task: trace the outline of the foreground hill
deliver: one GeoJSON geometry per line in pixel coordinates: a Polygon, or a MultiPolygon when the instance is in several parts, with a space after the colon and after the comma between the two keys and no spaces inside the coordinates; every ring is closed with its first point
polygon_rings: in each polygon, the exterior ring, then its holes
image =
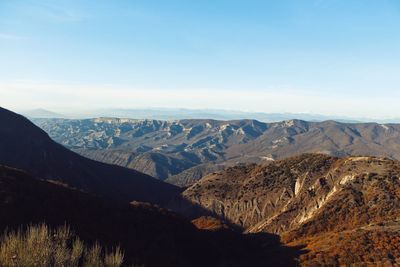
{"type": "MultiPolygon", "coordinates": [[[[16,229],[31,223],[40,223],[44,222],[52,227],[67,224],[88,244],[98,241],[109,247],[120,245],[125,253],[125,264],[137,264],[136,266],[245,266],[291,266],[296,265],[294,258],[300,253],[296,248],[289,248],[281,246],[278,237],[273,235],[241,235],[225,228],[211,232],[199,230],[187,220],[169,211],[146,204],[136,203],[126,204],[96,197],[61,185],[39,180],[22,171],[0,165],[0,232],[6,229],[16,229]]],[[[203,225],[207,222],[202,218],[203,225]]]]}
{"type": "Polygon", "coordinates": [[[303,153],[313,153],[320,152],[334,156],[364,155],[386,157],[400,160],[400,124],[356,123],[341,123],[333,121],[317,122],[310,122],[295,120],[273,123],[264,123],[254,120],[219,121],[213,120],[188,120],[170,121],[99,118],[83,120],[39,119],[33,121],[46,131],[55,140],[65,146],[89,158],[138,170],[163,180],[182,186],[187,186],[192,184],[198,179],[205,175],[239,163],[262,163],[267,161],[281,159],[303,153]]]}
{"type": "Polygon", "coordinates": [[[400,263],[399,247],[400,243],[400,163],[386,158],[358,157],[337,158],[319,154],[307,154],[262,165],[246,165],[229,168],[225,171],[207,176],[185,191],[182,197],[241,227],[248,233],[268,232],[281,234],[291,244],[306,244],[311,252],[301,257],[304,265],[332,264],[332,265],[361,263],[390,264],[400,263]]]}
{"type": "Polygon", "coordinates": [[[137,200],[161,204],[165,203],[177,193],[179,189],[171,185],[162,182],[137,171],[98,162],[88,159],[68,150],[50,139],[47,134],[24,117],[7,110],[0,108],[0,121],[1,125],[0,132],[0,164],[11,166],[20,169],[27,170],[35,176],[42,179],[58,181],[72,187],[88,192],[126,201],[130,201],[137,200]]]}

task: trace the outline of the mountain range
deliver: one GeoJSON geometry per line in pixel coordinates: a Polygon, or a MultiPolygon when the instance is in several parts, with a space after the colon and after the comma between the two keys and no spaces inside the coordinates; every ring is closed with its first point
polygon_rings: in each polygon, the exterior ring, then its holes
{"type": "Polygon", "coordinates": [[[42,130],[22,116],[0,108],[0,217],[0,230],[21,228],[31,223],[44,222],[54,227],[67,223],[88,243],[100,241],[108,247],[120,245],[126,254],[125,264],[152,266],[383,266],[399,266],[400,259],[400,162],[396,160],[398,147],[398,124],[345,124],[332,121],[322,122],[288,121],[270,124],[252,120],[226,121],[204,120],[161,121],[99,118],[88,120],[35,120],[61,144],[57,144],[42,130]],[[176,175],[191,181],[180,188],[135,170],[99,162],[70,151],[68,147],[83,154],[93,152],[103,156],[104,161],[112,155],[120,155],[114,159],[127,160],[121,156],[149,157],[150,170],[160,162],[169,172],[174,167],[184,169],[176,175]],[[190,169],[200,172],[198,179],[190,178],[190,169]],[[185,170],[188,162],[199,163],[185,170]],[[265,148],[274,153],[266,154],[265,148]]]}
{"type": "Polygon", "coordinates": [[[221,121],[213,120],[186,120],[170,121],[103,118],[80,120],[56,119],[34,119],[34,123],[46,131],[54,140],[68,148],[86,157],[96,160],[138,170],[152,176],[183,187],[190,185],[205,175],[232,166],[242,163],[261,163],[281,159],[303,153],[322,153],[340,157],[354,155],[382,156],[400,160],[400,124],[359,123],[342,123],[334,121],[312,122],[294,120],[272,123],[265,123],[254,120],[221,121]]]}

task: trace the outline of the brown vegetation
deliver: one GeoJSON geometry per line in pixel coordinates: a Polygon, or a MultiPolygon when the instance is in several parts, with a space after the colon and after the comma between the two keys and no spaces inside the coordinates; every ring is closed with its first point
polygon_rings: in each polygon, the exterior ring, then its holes
{"type": "Polygon", "coordinates": [[[215,231],[222,230],[226,230],[230,228],[225,224],[225,223],[218,219],[210,216],[203,216],[196,219],[192,220],[192,222],[196,227],[197,228],[203,230],[215,231]]]}
{"type": "Polygon", "coordinates": [[[86,246],[79,238],[73,234],[68,226],[60,227],[54,230],[50,229],[46,224],[39,225],[29,225],[25,231],[7,232],[0,239],[0,266],[17,266],[26,267],[30,266],[53,267],[76,267],[80,266],[85,267],[118,267],[123,264],[124,254],[118,247],[111,251],[106,251],[97,243],[90,247],[86,246]]]}
{"type": "Polygon", "coordinates": [[[302,266],[366,266],[398,266],[400,263],[400,228],[394,230],[387,230],[383,227],[373,230],[357,229],[352,231],[336,232],[330,232],[307,238],[291,243],[292,245],[307,244],[305,249],[309,252],[300,256],[299,260],[302,266]]]}

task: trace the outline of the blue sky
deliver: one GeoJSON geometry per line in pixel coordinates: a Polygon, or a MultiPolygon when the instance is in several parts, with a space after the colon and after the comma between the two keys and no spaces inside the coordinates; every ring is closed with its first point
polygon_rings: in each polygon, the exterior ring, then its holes
{"type": "Polygon", "coordinates": [[[162,0],[122,1],[82,1],[0,0],[0,105],[17,109],[39,107],[73,109],[107,107],[152,107],[219,108],[271,112],[303,112],[353,116],[384,117],[400,117],[400,109],[396,104],[400,98],[400,2],[396,0],[240,0],[166,1],[162,0]]]}

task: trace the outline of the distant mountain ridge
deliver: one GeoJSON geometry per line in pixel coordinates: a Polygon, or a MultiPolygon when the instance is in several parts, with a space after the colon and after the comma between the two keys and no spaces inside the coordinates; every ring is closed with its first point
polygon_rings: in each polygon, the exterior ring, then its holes
{"type": "Polygon", "coordinates": [[[59,143],[89,158],[138,170],[160,179],[169,181],[180,186],[186,186],[194,183],[198,179],[207,174],[241,163],[258,163],[285,158],[303,153],[323,153],[334,156],[366,155],[373,156],[382,156],[400,160],[400,124],[359,123],[342,123],[334,121],[312,122],[294,120],[272,123],[265,123],[254,120],[237,120],[231,121],[205,120],[182,120],[172,121],[102,118],[81,120],[49,119],[37,119],[33,121],[59,143]]]}
{"type": "Polygon", "coordinates": [[[34,109],[30,110],[22,111],[21,114],[31,118],[67,118],[67,116],[54,112],[44,109],[34,109]]]}
{"type": "Polygon", "coordinates": [[[380,119],[364,117],[358,117],[331,115],[327,115],[308,113],[278,113],[258,112],[231,110],[209,109],[195,109],[173,108],[148,108],[122,109],[110,108],[108,109],[100,109],[76,111],[65,110],[59,113],[44,109],[23,110],[19,113],[32,118],[59,118],[82,119],[105,117],[112,118],[130,118],[156,120],[183,120],[202,119],[229,120],[257,120],[263,122],[276,122],[292,120],[299,120],[319,122],[330,120],[347,123],[365,122],[388,123],[400,123],[400,118],[392,118],[380,119]]]}

